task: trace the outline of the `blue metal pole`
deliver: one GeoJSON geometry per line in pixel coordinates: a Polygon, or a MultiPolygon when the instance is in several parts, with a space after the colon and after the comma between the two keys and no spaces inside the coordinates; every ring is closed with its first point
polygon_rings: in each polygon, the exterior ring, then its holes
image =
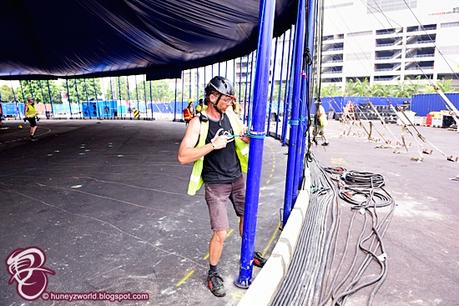
{"type": "Polygon", "coordinates": [[[238,102],[241,103],[241,87],[242,81],[241,77],[242,69],[242,57],[240,57],[239,60],[239,83],[238,98],[239,96],[238,102]]]}
{"type": "Polygon", "coordinates": [[[152,90],[152,82],[150,79],[149,83],[150,87],[149,85],[150,91],[150,97],[151,113],[151,119],[154,120],[155,120],[154,115],[153,101],[152,90]]]}
{"type": "MultiPolygon", "coordinates": [[[[18,114],[19,119],[21,120],[22,118],[21,119],[21,114],[19,109],[16,96],[13,85],[12,84],[12,80],[11,83],[11,87],[13,95],[14,103],[15,101],[16,110],[18,114]]],[[[24,111],[24,115],[25,117],[25,113],[24,111]]],[[[24,103],[26,103],[25,100],[24,103]]],[[[25,111],[25,106],[24,109],[25,111]]]]}
{"type": "Polygon", "coordinates": [[[275,42],[274,54],[273,63],[272,76],[271,83],[270,98],[268,115],[267,132],[268,136],[270,132],[271,115],[273,95],[274,91],[275,83],[275,73],[276,63],[277,53],[278,37],[276,37],[275,42]]]}
{"type": "Polygon", "coordinates": [[[291,67],[291,59],[292,61],[294,57],[290,58],[292,41],[292,36],[293,28],[290,29],[289,38],[288,54],[287,65],[286,78],[287,78],[285,87],[285,91],[283,107],[283,113],[282,136],[282,140],[281,142],[283,146],[286,145],[287,126],[289,115],[289,109],[290,91],[291,93],[290,85],[292,84],[291,79],[292,70],[291,67]]]}
{"type": "Polygon", "coordinates": [[[190,69],[189,72],[189,100],[193,99],[192,98],[192,69],[190,69]]]}
{"type": "Polygon", "coordinates": [[[256,51],[256,50],[251,54],[251,58],[250,77],[249,90],[247,108],[247,124],[250,129],[251,117],[251,106],[252,90],[253,74],[253,70],[254,54],[256,51]]]}
{"type": "Polygon", "coordinates": [[[271,54],[271,45],[273,32],[275,5],[275,0],[262,0],[260,3],[260,16],[258,46],[258,51],[254,89],[254,100],[252,130],[251,129],[250,154],[247,178],[247,186],[245,204],[243,230],[241,251],[240,272],[239,277],[234,283],[239,287],[248,288],[252,279],[253,261],[255,238],[257,215],[258,204],[260,188],[260,181],[262,166],[263,149],[265,133],[266,107],[269,79],[269,62],[271,54]]]}
{"type": "Polygon", "coordinates": [[[121,81],[119,76],[117,77],[118,83],[118,93],[120,105],[120,115],[121,119],[125,119],[123,117],[123,106],[121,102],[122,100],[121,85],[121,81]]]}
{"type": "MultiPolygon", "coordinates": [[[[176,77],[175,82],[175,91],[174,108],[174,117],[173,121],[176,121],[177,105],[177,91],[178,87],[177,85],[178,81],[176,77]]],[[[153,104],[153,101],[152,102],[153,104]]]]}
{"type": "Polygon", "coordinates": [[[285,226],[291,212],[292,206],[294,200],[293,196],[294,188],[298,188],[294,184],[294,180],[296,160],[296,154],[299,119],[299,105],[301,85],[301,73],[304,50],[305,30],[305,0],[299,0],[298,7],[298,12],[296,24],[295,43],[294,53],[293,78],[292,112],[291,116],[290,125],[289,150],[288,155],[286,181],[283,218],[283,225],[285,226]]]}
{"type": "Polygon", "coordinates": [[[71,101],[69,88],[68,79],[66,79],[66,84],[67,96],[69,107],[70,115],[70,119],[74,119],[72,117],[72,110],[71,101]]]}
{"type": "MultiPolygon", "coordinates": [[[[24,104],[26,103],[26,99],[24,93],[22,83],[23,82],[19,81],[21,93],[23,100],[24,104]]],[[[12,81],[11,83],[11,86],[13,93],[14,100],[16,101],[16,107],[18,112],[19,118],[19,119],[23,119],[21,117],[21,113],[19,111],[19,107],[18,109],[16,98],[14,93],[14,89],[12,85],[12,81]]],[[[25,117],[25,114],[24,115],[25,117]]]]}
{"type": "Polygon", "coordinates": [[[298,194],[298,190],[300,185],[300,177],[302,177],[302,171],[304,148],[304,138],[305,126],[304,124],[306,120],[305,117],[305,105],[306,107],[305,99],[307,87],[306,86],[306,76],[304,71],[302,71],[301,78],[301,86],[299,104],[300,104],[299,109],[299,122],[297,138],[296,157],[296,162],[293,187],[293,201],[297,198],[298,194]]]}
{"type": "Polygon", "coordinates": [[[143,80],[144,92],[144,98],[145,114],[145,119],[147,119],[148,106],[147,105],[147,94],[146,89],[147,91],[146,86],[146,80],[143,80]]]}
{"type": "Polygon", "coordinates": [[[110,88],[110,92],[111,100],[114,100],[113,88],[112,83],[112,79],[113,78],[109,77],[110,88]]]}
{"type": "Polygon", "coordinates": [[[135,80],[134,78],[135,83],[135,87],[136,99],[137,109],[139,112],[140,115],[140,108],[139,99],[138,88],[137,75],[134,76],[135,80]]]}
{"type": "Polygon", "coordinates": [[[247,55],[246,68],[246,75],[245,86],[244,103],[243,120],[244,123],[246,123],[247,119],[246,121],[247,115],[246,117],[247,111],[247,99],[248,83],[249,65],[249,54],[247,55]]]}
{"type": "Polygon", "coordinates": [[[317,13],[316,0],[308,0],[307,21],[307,46],[310,58],[308,63],[303,63],[305,72],[304,79],[303,108],[302,113],[303,120],[301,120],[301,134],[298,135],[301,142],[297,165],[297,172],[298,180],[296,185],[300,189],[302,175],[304,168],[304,159],[306,147],[306,137],[305,133],[309,124],[309,110],[311,106],[311,96],[313,84],[313,69],[312,60],[314,57],[314,47],[315,21],[317,13]]]}
{"type": "Polygon", "coordinates": [[[97,90],[95,78],[93,78],[93,83],[95,99],[96,107],[96,112],[97,118],[101,118],[98,105],[98,101],[97,90]]]}
{"type": "Polygon", "coordinates": [[[236,85],[235,83],[236,81],[236,59],[233,59],[233,84],[236,85]]]}
{"type": "Polygon", "coordinates": [[[52,97],[51,92],[49,80],[47,80],[47,85],[49,98],[51,106],[51,114],[53,118],[54,116],[54,110],[52,97]]]}
{"type": "Polygon", "coordinates": [[[182,72],[182,87],[181,104],[182,107],[181,108],[182,119],[184,120],[183,112],[184,106],[184,101],[183,103],[184,95],[184,80],[185,74],[183,70],[182,72]]]}
{"type": "Polygon", "coordinates": [[[126,85],[127,95],[127,99],[128,103],[129,111],[130,120],[132,120],[132,111],[130,97],[130,96],[129,79],[127,75],[126,78],[126,85]]]}
{"type": "Polygon", "coordinates": [[[282,51],[281,55],[281,59],[280,76],[278,93],[277,110],[276,126],[275,131],[275,137],[277,140],[279,136],[278,134],[280,110],[281,96],[282,89],[283,73],[284,58],[285,44],[285,39],[286,33],[284,33],[283,36],[282,51]]]}
{"type": "Polygon", "coordinates": [[[77,97],[77,101],[78,103],[80,119],[82,119],[83,113],[82,115],[81,103],[79,94],[78,90],[77,79],[74,79],[74,85],[77,97]]]}
{"type": "Polygon", "coordinates": [[[89,119],[92,119],[91,110],[89,99],[88,91],[87,88],[86,79],[83,79],[84,84],[84,88],[86,97],[87,108],[88,106],[89,119]]]}

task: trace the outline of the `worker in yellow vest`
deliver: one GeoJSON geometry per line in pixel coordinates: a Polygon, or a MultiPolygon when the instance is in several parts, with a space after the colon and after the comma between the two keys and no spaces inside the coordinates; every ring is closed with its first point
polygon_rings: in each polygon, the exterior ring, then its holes
{"type": "MultiPolygon", "coordinates": [[[[231,107],[236,100],[231,82],[224,77],[216,76],[205,87],[205,98],[209,109],[201,111],[200,115],[192,119],[189,124],[179,148],[178,155],[178,161],[182,164],[194,163],[188,188],[188,194],[194,195],[204,183],[205,189],[205,197],[207,204],[210,218],[211,228],[213,232],[209,245],[209,270],[207,278],[208,289],[216,296],[221,297],[225,295],[223,280],[217,269],[217,265],[221,256],[229,224],[226,206],[230,201],[239,219],[239,231],[242,236],[244,207],[245,203],[245,180],[242,173],[247,172],[248,162],[248,145],[249,139],[246,134],[246,129],[231,107]]],[[[254,265],[262,267],[266,260],[257,252],[254,258],[254,265]]]]}
{"type": "Polygon", "coordinates": [[[30,123],[30,138],[32,141],[35,140],[35,135],[37,128],[37,117],[38,113],[35,107],[34,99],[31,97],[27,97],[27,102],[25,106],[24,115],[25,113],[25,117],[24,119],[30,123]]]}

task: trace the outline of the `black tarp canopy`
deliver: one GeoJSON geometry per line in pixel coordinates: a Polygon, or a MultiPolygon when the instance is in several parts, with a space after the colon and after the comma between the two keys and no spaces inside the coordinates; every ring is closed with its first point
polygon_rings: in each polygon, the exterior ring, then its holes
{"type": "MultiPolygon", "coordinates": [[[[256,48],[258,36],[259,1],[248,0],[56,0],[2,0],[0,4],[0,26],[3,44],[0,48],[0,79],[34,79],[111,76],[134,74],[146,74],[148,79],[155,79],[179,77],[182,70],[211,64],[243,56],[256,48]]],[[[277,0],[274,36],[279,36],[294,23],[297,7],[297,0],[277,0]]]]}

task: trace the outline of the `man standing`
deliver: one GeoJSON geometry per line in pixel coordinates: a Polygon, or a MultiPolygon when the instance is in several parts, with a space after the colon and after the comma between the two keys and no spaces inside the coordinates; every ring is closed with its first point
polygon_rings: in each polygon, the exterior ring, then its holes
{"type": "Polygon", "coordinates": [[[36,118],[38,113],[37,113],[34,102],[34,99],[30,97],[27,97],[27,103],[24,110],[25,116],[24,121],[29,121],[30,125],[30,138],[33,142],[35,140],[35,136],[34,136],[37,129],[37,120],[36,118]]]}
{"type": "Polygon", "coordinates": [[[325,128],[327,124],[327,116],[324,107],[323,108],[320,98],[316,103],[316,113],[314,118],[315,124],[313,132],[313,141],[316,145],[318,144],[317,139],[318,136],[322,136],[323,140],[322,146],[326,146],[329,144],[325,136],[325,128]]]}
{"type": "Polygon", "coordinates": [[[197,106],[196,107],[196,114],[198,114],[202,112],[204,109],[204,111],[207,110],[207,105],[205,105],[203,99],[199,99],[199,102],[197,106]]]}
{"type": "MultiPolygon", "coordinates": [[[[220,76],[215,76],[208,84],[205,89],[205,98],[208,106],[208,110],[202,110],[200,115],[191,120],[179,148],[178,155],[178,161],[182,164],[194,162],[193,168],[188,188],[188,194],[194,195],[204,183],[205,189],[205,197],[209,212],[211,227],[213,232],[209,245],[209,270],[207,279],[208,287],[215,296],[220,297],[225,295],[223,280],[217,269],[217,265],[221,256],[229,224],[226,206],[227,202],[231,202],[239,219],[239,231],[242,236],[244,206],[245,202],[245,182],[242,172],[247,172],[248,162],[248,145],[249,139],[245,134],[246,129],[232,109],[235,99],[233,87],[229,80],[220,76]]],[[[265,259],[256,254],[253,265],[260,266],[264,265],[265,259]]]]}

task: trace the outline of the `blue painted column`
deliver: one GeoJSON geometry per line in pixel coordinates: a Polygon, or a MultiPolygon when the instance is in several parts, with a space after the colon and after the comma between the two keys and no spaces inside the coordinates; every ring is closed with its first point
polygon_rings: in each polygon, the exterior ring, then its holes
{"type": "Polygon", "coordinates": [[[242,80],[241,76],[242,70],[242,57],[240,57],[239,60],[239,85],[238,83],[239,87],[237,88],[239,88],[238,92],[239,96],[238,102],[241,103],[241,88],[242,80]]]}
{"type": "Polygon", "coordinates": [[[292,36],[293,28],[290,29],[289,37],[288,56],[287,63],[286,80],[284,97],[283,110],[283,117],[281,137],[281,142],[283,146],[286,145],[287,125],[289,117],[289,98],[290,94],[291,74],[292,73],[291,68],[291,59],[290,54],[291,56],[292,36]]]}
{"type": "Polygon", "coordinates": [[[184,81],[185,73],[186,72],[182,71],[182,77],[181,82],[182,80],[181,84],[182,85],[181,100],[181,113],[183,121],[184,121],[183,111],[184,107],[184,81]]]}
{"type": "Polygon", "coordinates": [[[251,57],[250,77],[248,96],[247,111],[247,125],[250,126],[252,118],[251,104],[252,98],[252,85],[254,77],[253,72],[254,53],[256,52],[256,50],[252,52],[251,57]]]}
{"type": "Polygon", "coordinates": [[[298,186],[294,186],[295,167],[296,163],[297,143],[300,108],[300,106],[301,74],[303,61],[305,34],[305,0],[299,0],[298,5],[298,11],[296,23],[295,41],[293,69],[292,112],[290,122],[289,149],[288,154],[285,193],[284,201],[283,224],[285,226],[291,212],[294,200],[293,196],[294,190],[298,186]]]}
{"type": "Polygon", "coordinates": [[[200,101],[199,100],[199,68],[196,68],[196,102],[200,101]]]}
{"type": "Polygon", "coordinates": [[[73,119],[72,114],[72,110],[71,101],[69,88],[68,79],[66,79],[65,82],[66,82],[66,86],[67,96],[69,107],[70,115],[70,119],[73,119]]]}
{"type": "Polygon", "coordinates": [[[268,114],[267,131],[267,135],[269,135],[270,130],[271,116],[273,96],[275,84],[275,73],[276,63],[277,53],[278,37],[276,37],[275,42],[274,54],[273,63],[271,85],[270,94],[270,98],[268,114]]]}
{"type": "Polygon", "coordinates": [[[54,110],[52,96],[50,86],[49,80],[47,80],[47,85],[49,98],[51,106],[51,114],[53,118],[54,116],[54,110]]]}
{"type": "Polygon", "coordinates": [[[129,112],[129,119],[132,120],[132,111],[130,99],[130,93],[129,82],[129,78],[130,77],[126,76],[126,85],[127,95],[128,107],[130,111],[129,112]]]}
{"type": "Polygon", "coordinates": [[[118,91],[120,106],[120,115],[121,119],[124,119],[123,114],[123,106],[121,102],[122,100],[121,85],[121,81],[119,76],[117,77],[118,83],[118,91]]]}
{"type": "Polygon", "coordinates": [[[309,116],[311,104],[313,81],[313,67],[314,49],[315,23],[317,12],[316,4],[317,5],[316,0],[308,0],[307,21],[307,47],[309,51],[309,58],[307,63],[303,63],[304,79],[303,86],[304,84],[303,103],[301,126],[301,134],[299,133],[298,137],[301,142],[297,164],[297,175],[298,179],[296,183],[296,186],[300,187],[303,175],[304,167],[304,160],[307,142],[305,134],[310,120],[309,116]]]}
{"type": "Polygon", "coordinates": [[[306,75],[303,69],[301,75],[301,85],[299,105],[299,122],[297,138],[296,157],[296,162],[294,179],[293,188],[293,202],[297,197],[301,179],[302,175],[302,170],[304,150],[305,139],[304,135],[305,131],[305,111],[306,107],[305,98],[307,94],[306,75]]]}
{"type": "Polygon", "coordinates": [[[281,95],[282,91],[283,72],[284,60],[285,43],[285,39],[286,33],[283,34],[283,39],[281,57],[280,77],[279,84],[278,95],[277,108],[276,115],[277,113],[276,123],[275,134],[275,138],[278,139],[279,135],[278,133],[280,112],[281,95]]]}
{"type": "MultiPolygon", "coordinates": [[[[153,99],[152,92],[152,82],[150,79],[149,83],[150,87],[149,85],[150,91],[150,98],[151,114],[151,119],[154,120],[155,120],[154,115],[153,99]]],[[[176,81],[177,83],[177,78],[176,81]]],[[[175,94],[176,96],[176,93],[175,94]]]]}
{"type": "Polygon", "coordinates": [[[260,16],[258,46],[259,54],[258,52],[254,88],[254,102],[252,126],[250,132],[251,137],[250,146],[250,155],[248,168],[243,230],[241,251],[240,272],[239,276],[235,283],[238,287],[248,288],[252,280],[253,261],[255,238],[257,215],[260,187],[260,180],[262,167],[263,149],[265,133],[266,109],[266,103],[268,91],[269,77],[269,62],[271,54],[275,6],[275,0],[262,0],[260,3],[260,16]]]}
{"type": "Polygon", "coordinates": [[[78,104],[79,108],[80,119],[84,118],[83,117],[82,109],[81,104],[80,98],[79,94],[78,89],[77,79],[74,79],[74,85],[76,93],[77,99],[78,104]]]}
{"type": "Polygon", "coordinates": [[[146,80],[143,80],[144,94],[144,98],[145,114],[145,119],[148,119],[147,113],[148,113],[147,96],[146,80]]]}
{"type": "Polygon", "coordinates": [[[189,100],[193,99],[192,98],[192,69],[190,69],[189,72],[189,100]]]}
{"type": "Polygon", "coordinates": [[[97,90],[95,78],[93,78],[93,83],[95,99],[96,111],[97,118],[101,118],[98,105],[98,101],[97,90]]]}
{"type": "MultiPolygon", "coordinates": [[[[178,84],[178,80],[176,77],[175,82],[175,90],[174,107],[174,117],[173,121],[176,121],[177,120],[176,116],[177,112],[177,92],[178,86],[177,82],[178,84]]],[[[153,104],[153,101],[152,102],[153,104]]]]}
{"type": "MultiPolygon", "coordinates": [[[[16,110],[18,114],[19,120],[23,119],[21,117],[21,113],[19,109],[16,96],[13,85],[12,86],[12,81],[10,82],[13,95],[14,103],[15,101],[16,110]]],[[[25,106],[27,102],[25,100],[24,103],[24,108],[23,113],[24,111],[24,117],[25,115],[25,106]]]]}
{"type": "Polygon", "coordinates": [[[247,97],[248,83],[249,65],[249,54],[247,55],[246,68],[246,75],[245,86],[244,103],[243,118],[243,122],[246,123],[247,119],[247,97]]]}

